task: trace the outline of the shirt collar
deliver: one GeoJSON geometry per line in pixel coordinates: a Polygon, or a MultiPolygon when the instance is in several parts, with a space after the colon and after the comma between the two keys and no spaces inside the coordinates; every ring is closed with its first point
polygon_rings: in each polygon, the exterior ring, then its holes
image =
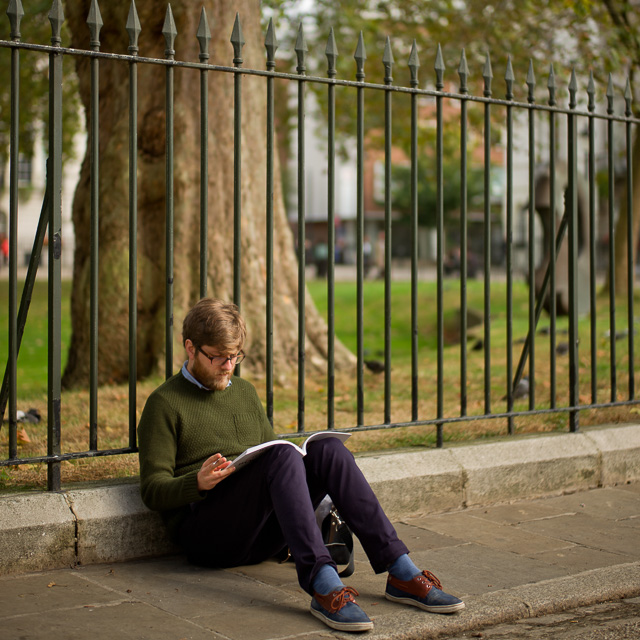
{"type": "MultiPolygon", "coordinates": [[[[211,389],[201,384],[191,373],[187,368],[188,360],[184,362],[181,371],[182,375],[190,382],[198,387],[203,390],[210,391],[211,389]]],[[[227,388],[233,383],[229,380],[227,388]]]]}

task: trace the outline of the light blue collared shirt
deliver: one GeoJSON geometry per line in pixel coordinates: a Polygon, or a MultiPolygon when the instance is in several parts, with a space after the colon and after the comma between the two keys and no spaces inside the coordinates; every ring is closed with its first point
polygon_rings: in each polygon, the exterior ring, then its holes
{"type": "MultiPolygon", "coordinates": [[[[187,367],[189,361],[185,361],[181,370],[182,375],[189,381],[194,384],[198,387],[203,390],[210,391],[210,389],[200,383],[189,371],[187,367]]],[[[233,383],[229,380],[227,388],[233,383]]]]}

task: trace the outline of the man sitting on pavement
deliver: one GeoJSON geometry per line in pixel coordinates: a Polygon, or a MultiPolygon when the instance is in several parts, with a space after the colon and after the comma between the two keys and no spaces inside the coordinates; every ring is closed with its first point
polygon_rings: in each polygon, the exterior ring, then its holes
{"type": "Polygon", "coordinates": [[[273,446],[235,474],[232,459],[250,446],[276,439],[254,386],[233,374],[235,366],[244,358],[245,323],[235,305],[205,297],[190,310],[183,322],[183,342],[188,358],[180,372],[167,380],[148,397],[138,428],[142,501],[150,508],[160,512],[173,538],[194,564],[221,568],[257,563],[274,556],[288,547],[294,560],[300,586],[311,595],[311,613],[332,628],[344,631],[365,631],[373,628],[373,623],[353,598],[358,592],[343,584],[324,542],[313,511],[328,493],[343,518],[360,541],[376,574],[389,571],[385,593],[386,598],[436,613],[451,613],[464,609],[464,602],[444,592],[436,576],[416,567],[350,452],[337,437],[311,442],[304,458],[290,446],[273,446]]]}

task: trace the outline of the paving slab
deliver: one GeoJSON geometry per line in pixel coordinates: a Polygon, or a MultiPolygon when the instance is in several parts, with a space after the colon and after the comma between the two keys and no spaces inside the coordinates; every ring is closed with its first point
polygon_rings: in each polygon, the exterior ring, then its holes
{"type": "Polygon", "coordinates": [[[615,520],[631,518],[640,518],[640,495],[617,487],[605,487],[597,491],[548,498],[544,502],[549,508],[564,511],[589,515],[604,519],[615,520]]]}
{"type": "Polygon", "coordinates": [[[39,638],[78,640],[111,640],[115,637],[127,640],[158,640],[158,638],[172,638],[183,640],[225,640],[225,636],[220,635],[191,623],[138,602],[123,602],[108,606],[85,606],[60,610],[48,614],[46,618],[40,616],[16,617],[3,621],[3,637],[16,639],[39,638]]]}
{"type": "Polygon", "coordinates": [[[455,513],[446,517],[438,516],[415,521],[415,526],[422,526],[429,529],[452,537],[463,534],[464,539],[489,547],[506,551],[520,552],[524,547],[534,552],[545,551],[568,547],[566,541],[549,536],[530,532],[519,527],[490,521],[477,516],[473,513],[455,513]]]}
{"type": "Polygon", "coordinates": [[[562,549],[537,553],[531,553],[525,550],[525,555],[535,560],[539,560],[548,564],[561,566],[567,569],[572,573],[577,573],[593,569],[631,562],[635,559],[627,554],[614,553],[572,544],[566,548],[562,549]]]}
{"type": "Polygon", "coordinates": [[[522,523],[520,528],[542,535],[552,536],[562,540],[582,545],[588,548],[607,551],[640,559],[640,547],[637,528],[627,526],[622,522],[618,522],[614,534],[610,520],[598,518],[579,513],[571,516],[560,516],[551,520],[541,520],[522,523]]]}

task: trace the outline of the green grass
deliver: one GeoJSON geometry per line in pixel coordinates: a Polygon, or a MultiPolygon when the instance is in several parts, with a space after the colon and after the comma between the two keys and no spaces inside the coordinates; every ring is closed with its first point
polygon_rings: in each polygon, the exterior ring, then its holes
{"type": "MultiPolygon", "coordinates": [[[[38,280],[35,284],[18,356],[17,366],[18,382],[18,392],[20,397],[28,399],[47,394],[48,364],[48,296],[47,281],[38,280]]],[[[9,312],[8,306],[9,286],[7,280],[0,280],[0,336],[0,362],[3,366],[3,376],[8,356],[8,334],[9,312]]],[[[71,283],[65,280],[62,284],[62,321],[61,325],[62,345],[62,368],[66,362],[71,331],[70,310],[71,283]]],[[[22,286],[18,286],[17,304],[19,309],[22,292],[22,286]]]]}

